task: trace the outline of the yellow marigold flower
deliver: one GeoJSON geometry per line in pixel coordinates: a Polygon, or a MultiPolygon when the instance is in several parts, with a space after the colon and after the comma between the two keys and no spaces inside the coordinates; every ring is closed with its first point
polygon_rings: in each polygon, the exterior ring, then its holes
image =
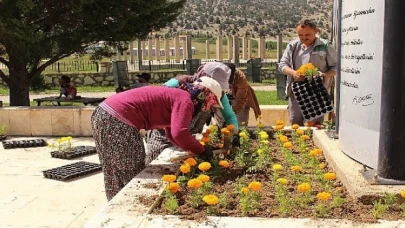
{"type": "Polygon", "coordinates": [[[242,122],[241,125],[244,126],[246,125],[246,122],[242,122]]]}
{"type": "Polygon", "coordinates": [[[317,149],[314,149],[310,150],[309,155],[314,157],[318,156],[322,154],[322,150],[315,148],[317,149]]]}
{"type": "Polygon", "coordinates": [[[298,135],[304,135],[304,130],[300,129],[297,129],[296,132],[298,135]]]}
{"type": "Polygon", "coordinates": [[[248,188],[253,191],[258,191],[262,188],[262,184],[259,182],[256,181],[249,183],[248,188]]]}
{"type": "Polygon", "coordinates": [[[173,193],[175,193],[179,191],[180,187],[178,183],[169,183],[167,186],[167,190],[168,190],[173,193]]]}
{"type": "Polygon", "coordinates": [[[209,205],[214,205],[218,204],[219,200],[217,196],[213,195],[206,195],[203,197],[203,201],[209,205]]]}
{"type": "Polygon", "coordinates": [[[293,124],[292,127],[292,129],[298,129],[299,127],[299,125],[297,124],[293,124]]]}
{"type": "Polygon", "coordinates": [[[285,142],[283,146],[285,147],[283,148],[291,149],[293,146],[291,142],[287,142],[286,143],[285,142]]]}
{"type": "Polygon", "coordinates": [[[247,136],[246,132],[242,132],[238,134],[240,135],[239,136],[243,138],[247,138],[247,136]]]}
{"type": "Polygon", "coordinates": [[[222,161],[219,161],[218,165],[219,163],[219,167],[220,166],[224,168],[229,168],[230,165],[228,161],[224,160],[220,160],[222,161]]]}
{"type": "Polygon", "coordinates": [[[276,123],[276,125],[284,125],[284,121],[282,120],[277,120],[276,123]]]}
{"type": "Polygon", "coordinates": [[[198,169],[204,172],[209,170],[211,168],[211,164],[208,162],[203,162],[199,164],[198,169]]]}
{"type": "Polygon", "coordinates": [[[200,141],[200,144],[204,146],[205,144],[205,142],[200,141]]]}
{"type": "Polygon", "coordinates": [[[193,158],[189,158],[185,160],[185,163],[190,165],[191,167],[197,165],[197,161],[193,158]]]}
{"type": "Polygon", "coordinates": [[[319,169],[324,169],[326,166],[326,164],[324,163],[320,163],[319,165],[319,169]]]}
{"type": "Polygon", "coordinates": [[[242,193],[245,194],[246,194],[250,191],[249,188],[245,187],[244,186],[241,190],[242,193]]]}
{"type": "Polygon", "coordinates": [[[310,136],[306,135],[302,135],[300,138],[303,140],[309,140],[310,138],[310,136]]]}
{"type": "Polygon", "coordinates": [[[257,152],[258,154],[262,154],[264,151],[262,149],[258,149],[257,152]]]}
{"type": "Polygon", "coordinates": [[[291,170],[295,172],[300,172],[304,169],[300,166],[291,166],[291,170]]]}
{"type": "Polygon", "coordinates": [[[180,166],[180,171],[184,174],[189,173],[191,169],[191,166],[187,163],[184,164],[180,166]]]}
{"type": "Polygon", "coordinates": [[[175,181],[176,180],[176,176],[174,175],[163,175],[162,179],[163,181],[171,183],[175,181]]]}
{"type": "Polygon", "coordinates": [[[213,131],[217,128],[213,125],[210,125],[209,128],[212,132],[213,131]]]}
{"type": "Polygon", "coordinates": [[[297,190],[302,193],[304,193],[310,191],[311,187],[312,186],[308,183],[303,183],[299,185],[298,184],[297,190]]]}
{"type": "Polygon", "coordinates": [[[230,134],[230,130],[229,130],[226,128],[222,128],[221,131],[223,134],[223,135],[228,136],[230,134]]]}
{"type": "Polygon", "coordinates": [[[201,187],[203,183],[201,180],[197,179],[190,179],[187,184],[188,187],[192,189],[197,189],[201,187]]]}
{"type": "Polygon", "coordinates": [[[405,190],[404,190],[403,191],[402,190],[400,194],[402,198],[405,198],[405,190]]]}
{"type": "Polygon", "coordinates": [[[284,178],[281,178],[277,179],[277,182],[281,184],[286,185],[288,184],[288,180],[284,178]]]}
{"type": "Polygon", "coordinates": [[[262,123],[258,123],[257,126],[259,128],[263,128],[264,125],[262,123]]]}
{"type": "Polygon", "coordinates": [[[265,144],[269,144],[269,141],[267,140],[261,140],[261,143],[265,144]]]}
{"type": "Polygon", "coordinates": [[[331,198],[331,194],[326,192],[322,192],[317,194],[317,199],[324,201],[326,201],[330,199],[331,198]]]}
{"type": "Polygon", "coordinates": [[[331,181],[332,180],[336,180],[336,174],[334,173],[325,173],[324,175],[324,179],[327,180],[331,181]]]}
{"type": "Polygon", "coordinates": [[[204,183],[209,181],[210,179],[211,178],[207,175],[202,174],[198,176],[197,179],[204,183]]]}
{"type": "Polygon", "coordinates": [[[274,171],[278,171],[283,170],[283,166],[280,164],[274,164],[272,168],[274,171]]]}
{"type": "Polygon", "coordinates": [[[260,138],[263,140],[267,140],[269,138],[268,134],[260,134],[260,138]]]}

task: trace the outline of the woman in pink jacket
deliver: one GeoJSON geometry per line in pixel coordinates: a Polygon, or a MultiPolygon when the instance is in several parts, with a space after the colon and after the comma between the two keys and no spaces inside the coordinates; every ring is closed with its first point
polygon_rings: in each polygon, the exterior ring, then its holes
{"type": "Polygon", "coordinates": [[[175,145],[187,151],[205,156],[213,155],[211,151],[200,144],[192,135],[189,129],[191,118],[201,110],[207,110],[214,106],[222,107],[220,100],[222,96],[222,90],[218,82],[208,77],[203,77],[193,83],[181,88],[173,88],[148,86],[116,94],[108,98],[98,106],[91,118],[94,139],[101,164],[103,168],[106,194],[109,201],[133,178],[145,167],[145,149],[139,129],[165,129],[166,137],[175,145]]]}

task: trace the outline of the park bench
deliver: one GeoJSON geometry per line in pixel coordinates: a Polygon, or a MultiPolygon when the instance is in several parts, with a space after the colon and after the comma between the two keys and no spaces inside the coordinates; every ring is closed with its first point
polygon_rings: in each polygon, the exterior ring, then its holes
{"type": "Polygon", "coordinates": [[[33,100],[37,102],[37,106],[40,106],[42,102],[57,102],[58,106],[62,106],[61,105],[62,102],[69,103],[82,103],[86,106],[89,104],[96,104],[100,103],[106,99],[104,98],[100,98],[82,97],[76,99],[68,100],[67,100],[63,97],[60,98],[56,97],[46,97],[42,98],[38,98],[33,100]]]}

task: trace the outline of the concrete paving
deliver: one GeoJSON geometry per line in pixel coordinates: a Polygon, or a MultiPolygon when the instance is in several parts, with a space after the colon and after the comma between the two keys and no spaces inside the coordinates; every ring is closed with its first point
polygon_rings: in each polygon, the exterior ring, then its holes
{"type": "MultiPolygon", "coordinates": [[[[78,95],[82,96],[83,97],[92,97],[97,98],[108,97],[116,93],[114,92],[116,91],[106,92],[88,92],[82,93],[80,92],[80,88],[78,88],[78,95]]],[[[252,86],[253,89],[259,91],[276,91],[277,89],[277,87],[272,85],[268,86],[252,86]]],[[[60,95],[56,93],[48,94],[42,93],[40,94],[32,94],[30,95],[30,99],[31,101],[35,99],[40,98],[52,96],[56,97],[60,95]]],[[[9,103],[9,96],[3,95],[4,96],[0,96],[0,101],[2,101],[4,103],[9,103]]]]}
{"type": "MultiPolygon", "coordinates": [[[[100,164],[99,163],[98,155],[94,155],[70,160],[51,158],[50,152],[56,149],[47,147],[16,149],[4,149],[0,144],[0,227],[40,227],[59,228],[70,227],[77,228],[81,227],[103,207],[107,202],[104,191],[103,176],[101,172],[67,182],[58,181],[44,178],[41,171],[49,169],[81,161],[86,161],[100,164]]],[[[86,145],[94,146],[94,142],[92,138],[73,138],[73,146],[86,145]]],[[[35,139],[33,138],[9,138],[9,140],[35,139]]],[[[48,142],[54,142],[55,138],[44,138],[48,142]]]]}

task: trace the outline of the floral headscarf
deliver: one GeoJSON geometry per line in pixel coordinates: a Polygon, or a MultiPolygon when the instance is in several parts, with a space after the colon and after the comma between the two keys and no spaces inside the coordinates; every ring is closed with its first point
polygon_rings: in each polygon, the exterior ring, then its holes
{"type": "Polygon", "coordinates": [[[201,110],[195,110],[196,111],[205,111],[209,109],[214,105],[217,105],[218,103],[217,99],[214,93],[212,93],[209,89],[205,87],[192,84],[188,82],[180,82],[179,80],[179,86],[178,88],[185,90],[189,92],[193,101],[196,106],[200,103],[202,104],[202,107],[198,108],[201,110]]]}

